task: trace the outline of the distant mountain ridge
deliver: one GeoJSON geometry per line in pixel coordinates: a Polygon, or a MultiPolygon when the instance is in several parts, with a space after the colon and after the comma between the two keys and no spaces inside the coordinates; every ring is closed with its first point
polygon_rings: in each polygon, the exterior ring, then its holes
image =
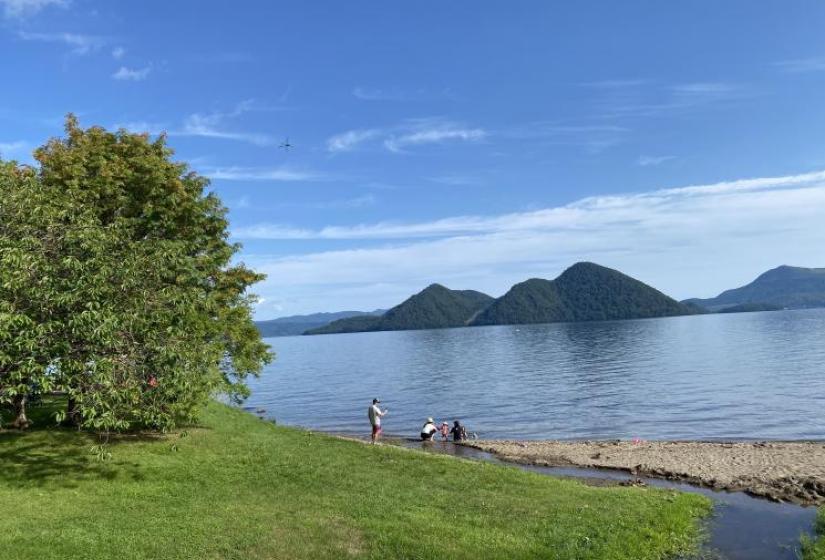
{"type": "Polygon", "coordinates": [[[372,331],[425,329],[470,326],[626,319],[688,315],[701,312],[698,308],[680,303],[649,286],[617,271],[592,263],[585,262],[574,264],[553,281],[535,278],[515,285],[501,298],[495,299],[480,292],[469,290],[451,290],[439,284],[434,284],[378,317],[361,316],[341,319],[324,326],[309,330],[304,334],[325,334],[372,331]]]}
{"type": "Polygon", "coordinates": [[[324,326],[308,330],[305,334],[326,334],[355,332],[444,328],[465,326],[471,318],[493,301],[491,296],[472,290],[451,290],[439,284],[433,284],[377,317],[354,317],[341,319],[324,326]]]}
{"type": "Polygon", "coordinates": [[[682,303],[699,305],[711,311],[717,311],[746,304],[758,304],[786,308],[802,308],[825,307],[825,268],[807,268],[782,265],[760,275],[751,283],[741,287],[724,291],[718,297],[705,299],[693,298],[682,303]]]}
{"type": "Polygon", "coordinates": [[[618,271],[588,262],[574,264],[553,281],[535,278],[513,286],[506,294],[499,298],[473,320],[471,325],[490,325],[565,322],[647,318],[695,314],[696,311],[647,285],[618,271]]]}
{"type": "Polygon", "coordinates": [[[369,312],[355,311],[325,312],[303,315],[288,316],[270,320],[256,321],[255,324],[263,338],[272,337],[301,335],[307,330],[319,327],[340,319],[364,316],[369,317],[382,314],[386,311],[381,309],[369,312]]]}

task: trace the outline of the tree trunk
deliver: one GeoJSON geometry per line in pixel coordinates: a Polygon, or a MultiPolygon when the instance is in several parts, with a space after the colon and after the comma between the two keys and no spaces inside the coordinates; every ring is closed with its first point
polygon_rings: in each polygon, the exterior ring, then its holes
{"type": "Polygon", "coordinates": [[[18,429],[26,429],[30,424],[30,423],[26,415],[26,409],[27,395],[18,395],[14,397],[13,403],[15,415],[15,419],[11,424],[12,427],[18,429]]]}
{"type": "Polygon", "coordinates": [[[75,427],[80,425],[80,414],[77,408],[77,403],[75,399],[69,396],[67,404],[67,411],[66,416],[64,421],[64,425],[69,426],[75,427]]]}

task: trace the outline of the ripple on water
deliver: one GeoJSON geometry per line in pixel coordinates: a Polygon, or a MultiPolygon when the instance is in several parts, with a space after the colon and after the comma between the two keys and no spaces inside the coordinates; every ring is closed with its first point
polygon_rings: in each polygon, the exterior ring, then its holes
{"type": "Polygon", "coordinates": [[[377,394],[391,411],[385,422],[395,433],[415,434],[426,416],[444,419],[462,418],[471,429],[491,438],[532,438],[761,439],[824,439],[825,431],[821,410],[825,401],[825,344],[825,309],[759,313],[711,315],[632,321],[492,327],[277,338],[267,340],[279,354],[259,379],[250,383],[253,393],[247,405],[263,408],[280,422],[324,429],[364,430],[368,402],[377,394]]]}

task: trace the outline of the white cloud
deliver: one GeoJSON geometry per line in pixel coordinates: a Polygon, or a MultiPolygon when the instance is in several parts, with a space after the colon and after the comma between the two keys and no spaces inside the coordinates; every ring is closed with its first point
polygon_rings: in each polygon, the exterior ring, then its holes
{"type": "Polygon", "coordinates": [[[362,87],[359,86],[354,88],[352,92],[353,96],[360,100],[371,101],[398,101],[407,99],[407,96],[399,90],[390,90],[374,89],[362,87]]]}
{"type": "Polygon", "coordinates": [[[353,129],[330,137],[327,141],[327,149],[331,152],[341,152],[350,151],[363,144],[375,140],[379,140],[385,148],[393,152],[401,152],[407,147],[451,141],[476,141],[484,139],[488,134],[484,129],[468,127],[438,118],[425,118],[423,119],[410,119],[394,127],[361,129],[353,129]]]}
{"type": "Polygon", "coordinates": [[[602,80],[589,82],[585,82],[578,84],[584,87],[600,89],[614,89],[635,88],[649,83],[649,80],[637,79],[610,79],[606,80],[602,80]]]}
{"type": "Polygon", "coordinates": [[[563,124],[552,121],[535,121],[511,127],[500,132],[501,136],[517,140],[524,140],[552,146],[570,146],[584,149],[587,153],[596,154],[623,142],[632,131],[629,127],[613,125],[577,125],[563,124]]]}
{"type": "Polygon", "coordinates": [[[257,106],[252,100],[247,100],[240,103],[230,112],[195,113],[188,116],[185,120],[181,129],[170,133],[171,135],[184,136],[191,136],[232,140],[245,142],[260,146],[274,145],[275,141],[271,136],[266,134],[232,131],[225,129],[226,121],[231,120],[251,111],[270,110],[270,108],[257,106]]]}
{"type": "Polygon", "coordinates": [[[433,123],[435,124],[421,126],[411,132],[387,138],[384,142],[386,148],[394,152],[401,152],[405,147],[436,143],[442,143],[449,140],[476,141],[484,139],[488,134],[481,128],[468,128],[449,123],[433,123]]]}
{"type": "Polygon", "coordinates": [[[0,157],[7,159],[15,158],[28,155],[31,150],[29,143],[24,141],[14,141],[12,142],[0,142],[0,157]]]}
{"type": "Polygon", "coordinates": [[[670,89],[676,93],[694,95],[714,95],[730,93],[738,88],[731,84],[720,82],[697,82],[674,85],[670,89]]]}
{"type": "Polygon", "coordinates": [[[355,130],[350,130],[330,137],[327,141],[327,149],[331,152],[340,152],[351,151],[359,145],[380,135],[381,131],[377,129],[359,129],[355,130]]]}
{"type": "Polygon", "coordinates": [[[21,31],[17,33],[22,40],[65,44],[71,48],[70,52],[79,55],[85,55],[100,48],[105,44],[106,40],[102,37],[80,34],[64,32],[52,33],[38,33],[21,31]]]}
{"type": "Polygon", "coordinates": [[[271,168],[239,167],[214,167],[200,170],[203,175],[213,179],[217,179],[231,181],[269,181],[282,182],[316,180],[321,179],[320,175],[309,172],[293,170],[285,167],[271,168]]]}
{"type": "Polygon", "coordinates": [[[332,200],[314,205],[318,208],[329,209],[341,208],[339,209],[352,209],[368,207],[376,204],[378,199],[375,195],[371,194],[364,195],[351,198],[339,200],[332,200]]]}
{"type": "Polygon", "coordinates": [[[127,81],[141,81],[146,79],[151,71],[151,67],[148,66],[140,69],[133,69],[123,66],[121,66],[116,72],[112,74],[112,78],[116,80],[127,81]]]}
{"type": "Polygon", "coordinates": [[[8,18],[23,18],[35,15],[47,7],[52,6],[65,7],[69,4],[67,0],[0,0],[0,4],[3,8],[4,16],[8,18]]]}
{"type": "Polygon", "coordinates": [[[126,122],[121,122],[115,123],[110,127],[115,130],[124,129],[136,133],[148,133],[154,135],[162,134],[168,127],[162,123],[156,123],[144,121],[128,121],[126,122]]]}
{"type": "Polygon", "coordinates": [[[444,175],[440,176],[429,177],[428,180],[435,183],[451,186],[465,186],[476,185],[481,182],[478,178],[464,175],[444,175]]]}
{"type": "Polygon", "coordinates": [[[630,81],[626,84],[621,86],[599,88],[601,95],[596,101],[596,107],[601,112],[599,116],[611,118],[634,117],[659,117],[682,113],[722,103],[746,99],[755,93],[745,85],[726,82],[694,82],[669,85],[665,85],[642,82],[634,83],[630,81]]]}
{"type": "Polygon", "coordinates": [[[789,73],[799,73],[818,72],[825,71],[825,56],[818,57],[814,57],[781,61],[776,63],[774,65],[789,73]]]}
{"type": "Polygon", "coordinates": [[[382,223],[315,229],[268,225],[233,230],[235,238],[351,240],[345,249],[270,258],[263,255],[251,255],[246,261],[270,276],[258,292],[285,302],[289,312],[348,307],[364,309],[394,304],[435,280],[457,288],[476,288],[499,296],[513,283],[531,276],[553,277],[575,261],[590,260],[622,270],[678,298],[708,296],[751,281],[757,274],[780,264],[823,267],[821,247],[825,244],[825,225],[820,216],[825,204],[825,171],[793,176],[750,179],[665,189],[645,193],[589,197],[564,206],[496,216],[460,216],[419,223],[382,223]]]}
{"type": "Polygon", "coordinates": [[[118,46],[113,49],[111,53],[113,58],[117,60],[120,60],[125,54],[125,48],[118,46]]]}
{"type": "Polygon", "coordinates": [[[657,166],[668,161],[675,159],[676,156],[671,155],[659,156],[651,156],[643,155],[638,157],[637,164],[640,166],[646,167],[647,166],[657,166]]]}

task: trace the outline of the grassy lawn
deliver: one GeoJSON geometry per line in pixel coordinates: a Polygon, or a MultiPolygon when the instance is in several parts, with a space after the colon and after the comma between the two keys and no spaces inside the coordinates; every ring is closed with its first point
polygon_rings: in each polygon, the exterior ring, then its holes
{"type": "Polygon", "coordinates": [[[113,458],[102,463],[88,453],[95,440],[79,432],[40,429],[24,434],[0,431],[0,548],[3,560],[32,559],[189,559],[448,558],[641,559],[668,558],[693,550],[701,536],[699,519],[709,511],[710,501],[700,496],[653,489],[589,487],[574,481],[555,479],[510,468],[409,451],[388,446],[373,447],[300,430],[278,427],[223,405],[210,404],[200,426],[188,430],[188,437],[149,438],[127,437],[112,446],[113,458]]]}
{"type": "Polygon", "coordinates": [[[819,509],[815,530],[819,538],[815,540],[805,537],[802,542],[803,560],[825,560],[825,508],[819,509]]]}

